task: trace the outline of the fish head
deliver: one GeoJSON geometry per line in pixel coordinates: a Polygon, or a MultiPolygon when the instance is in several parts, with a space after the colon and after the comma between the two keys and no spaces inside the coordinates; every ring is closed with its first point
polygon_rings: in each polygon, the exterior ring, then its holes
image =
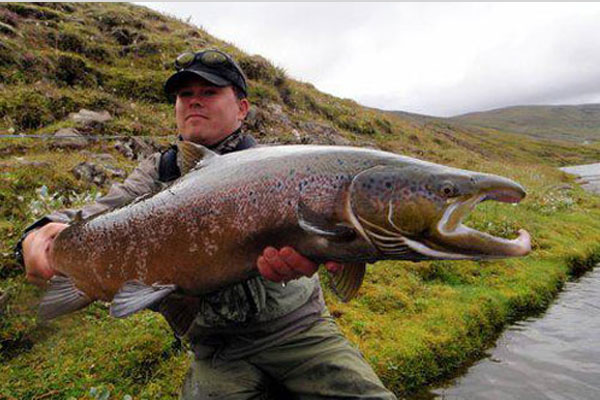
{"type": "Polygon", "coordinates": [[[413,165],[393,166],[377,166],[362,172],[355,177],[350,187],[349,206],[352,222],[358,232],[385,256],[390,258],[419,260],[430,259],[482,259],[521,256],[528,254],[531,249],[529,233],[520,229],[518,238],[511,240],[495,236],[465,226],[462,222],[472,209],[482,201],[491,200],[509,203],[517,203],[525,197],[525,191],[521,185],[509,179],[491,174],[479,173],[427,163],[413,165]]]}

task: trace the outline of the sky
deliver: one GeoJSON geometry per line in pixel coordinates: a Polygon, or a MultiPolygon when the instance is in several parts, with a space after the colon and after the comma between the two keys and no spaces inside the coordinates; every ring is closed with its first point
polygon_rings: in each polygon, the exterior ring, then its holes
{"type": "Polygon", "coordinates": [[[358,3],[354,2],[264,3],[245,2],[241,3],[168,3],[139,3],[168,15],[186,20],[249,54],[259,54],[285,70],[289,77],[313,84],[317,89],[335,96],[352,99],[365,106],[439,116],[449,116],[516,105],[600,103],[600,3],[358,3]]]}

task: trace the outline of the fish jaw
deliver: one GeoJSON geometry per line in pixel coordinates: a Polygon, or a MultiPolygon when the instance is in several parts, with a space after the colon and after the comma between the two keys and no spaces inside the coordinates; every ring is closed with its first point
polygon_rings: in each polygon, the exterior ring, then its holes
{"type": "Polygon", "coordinates": [[[525,256],[531,252],[531,236],[525,229],[519,229],[517,239],[507,239],[499,237],[465,226],[462,222],[468,214],[481,202],[491,200],[507,203],[518,203],[526,196],[525,190],[517,183],[505,178],[481,174],[478,193],[456,199],[449,203],[442,216],[425,240],[414,240],[408,239],[407,245],[420,253],[429,255],[435,258],[464,259],[488,259],[525,256]]]}

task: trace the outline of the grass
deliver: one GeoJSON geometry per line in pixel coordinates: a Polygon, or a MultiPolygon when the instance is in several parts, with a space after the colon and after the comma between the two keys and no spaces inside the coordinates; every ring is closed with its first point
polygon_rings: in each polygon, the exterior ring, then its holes
{"type": "Polygon", "coordinates": [[[294,128],[303,136],[317,138],[314,132],[301,130],[313,122],[357,145],[366,145],[456,167],[499,174],[523,183],[529,196],[518,206],[490,202],[479,205],[466,222],[471,226],[503,237],[513,237],[521,227],[532,233],[534,252],[526,258],[484,262],[382,262],[370,266],[358,299],[341,304],[326,287],[328,276],[322,273],[327,304],[346,336],[362,351],[386,385],[401,396],[450,375],[482,353],[507,323],[547,307],[567,279],[591,268],[600,259],[600,201],[577,187],[571,178],[555,167],[599,160],[600,146],[536,140],[508,132],[464,127],[441,120],[383,113],[317,91],[311,84],[289,79],[283,70],[259,56],[251,56],[183,22],[129,4],[105,3],[0,4],[0,20],[15,31],[4,36],[0,49],[0,272],[0,296],[6,296],[0,307],[0,399],[128,399],[176,398],[189,360],[160,316],[147,311],[124,320],[110,319],[103,303],[47,324],[38,323],[34,312],[42,291],[27,284],[21,270],[12,259],[12,248],[26,226],[38,217],[54,209],[79,206],[108,189],[76,180],[70,170],[96,152],[112,155],[111,165],[129,171],[136,165],[115,150],[114,141],[100,140],[86,148],[89,153],[53,147],[49,140],[3,138],[3,132],[51,134],[61,127],[76,126],[67,115],[82,108],[110,111],[114,119],[89,133],[97,135],[143,135],[167,138],[175,136],[172,107],[160,94],[160,83],[168,76],[174,56],[185,49],[215,46],[233,53],[249,71],[249,95],[261,118],[247,128],[264,142],[294,142],[294,128]],[[265,111],[276,104],[292,123],[288,125],[265,111]],[[59,47],[52,37],[65,39],[59,47]]]}

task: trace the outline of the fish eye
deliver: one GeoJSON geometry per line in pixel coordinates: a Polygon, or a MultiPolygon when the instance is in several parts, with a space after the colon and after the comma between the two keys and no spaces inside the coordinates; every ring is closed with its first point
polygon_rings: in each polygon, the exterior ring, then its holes
{"type": "Polygon", "coordinates": [[[440,186],[439,191],[440,195],[447,198],[453,197],[457,195],[458,191],[454,184],[450,182],[443,182],[440,186]]]}

